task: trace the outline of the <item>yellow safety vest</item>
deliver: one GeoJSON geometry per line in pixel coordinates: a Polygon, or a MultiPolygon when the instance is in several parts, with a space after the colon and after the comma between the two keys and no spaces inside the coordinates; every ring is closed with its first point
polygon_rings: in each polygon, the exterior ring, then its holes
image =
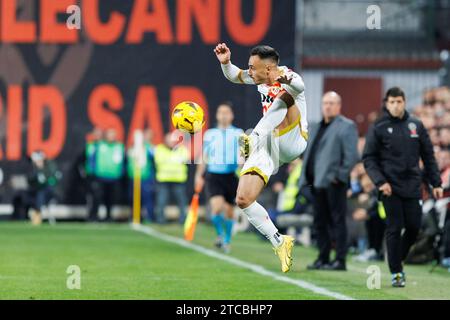
{"type": "Polygon", "coordinates": [[[159,182],[168,182],[183,183],[187,181],[188,173],[188,169],[186,164],[188,160],[188,152],[187,148],[183,146],[173,149],[169,148],[163,144],[161,144],[156,147],[154,157],[155,161],[156,173],[156,180],[159,182]]]}
{"type": "Polygon", "coordinates": [[[302,164],[301,162],[295,166],[295,167],[291,172],[287,180],[286,186],[284,192],[282,206],[282,211],[287,212],[293,210],[295,205],[296,200],[299,190],[298,182],[301,174],[302,168],[302,164]]]}
{"type": "Polygon", "coordinates": [[[385,218],[386,220],[386,212],[383,204],[380,200],[378,203],[378,213],[380,218],[384,220],[385,218]]]}

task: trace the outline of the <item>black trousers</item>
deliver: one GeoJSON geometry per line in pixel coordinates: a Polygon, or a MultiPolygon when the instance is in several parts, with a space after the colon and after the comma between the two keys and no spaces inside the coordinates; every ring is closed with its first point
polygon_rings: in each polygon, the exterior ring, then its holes
{"type": "Polygon", "coordinates": [[[388,262],[391,273],[398,273],[403,271],[402,261],[404,261],[411,247],[415,242],[421,226],[422,208],[419,198],[403,198],[393,194],[390,197],[382,196],[382,200],[386,213],[386,239],[388,258],[388,262]],[[405,231],[402,236],[402,230],[404,227],[405,231]]]}
{"type": "Polygon", "coordinates": [[[381,253],[382,249],[386,225],[384,220],[377,215],[373,217],[366,221],[366,225],[368,240],[368,244],[370,249],[374,249],[379,255],[381,253]]]}
{"type": "Polygon", "coordinates": [[[318,259],[326,263],[330,261],[330,254],[332,247],[332,240],[336,241],[335,242],[336,260],[345,262],[347,250],[347,229],[346,222],[347,200],[346,194],[347,192],[347,184],[339,182],[335,184],[331,184],[328,188],[313,188],[315,216],[314,221],[317,234],[317,242],[319,250],[319,255],[318,259]]]}
{"type": "Polygon", "coordinates": [[[106,208],[106,220],[111,220],[111,211],[117,188],[119,181],[108,181],[97,179],[91,182],[91,189],[93,196],[92,206],[90,207],[89,218],[92,222],[98,219],[98,210],[100,205],[104,204],[106,208]]]}
{"type": "MultiPolygon", "coordinates": [[[[98,189],[99,188],[97,180],[92,176],[91,175],[86,177],[84,181],[85,185],[86,204],[88,215],[89,213],[88,219],[91,220],[96,220],[97,213],[98,207],[98,202],[101,200],[96,199],[96,189],[98,189]]],[[[99,192],[98,190],[97,193],[99,192]]]]}

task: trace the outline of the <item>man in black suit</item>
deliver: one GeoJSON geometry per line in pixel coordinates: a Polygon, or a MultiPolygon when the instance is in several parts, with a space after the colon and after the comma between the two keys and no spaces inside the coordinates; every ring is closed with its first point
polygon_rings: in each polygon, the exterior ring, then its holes
{"type": "Polygon", "coordinates": [[[346,196],[350,172],[358,160],[357,142],[358,138],[357,127],[353,121],[341,115],[341,97],[335,92],[326,92],[322,100],[322,108],[323,120],[310,128],[311,141],[306,151],[304,161],[304,168],[299,182],[300,186],[310,185],[314,196],[314,204],[315,214],[314,221],[317,233],[317,239],[319,251],[319,256],[313,264],[309,265],[307,269],[322,270],[346,270],[347,236],[346,220],[347,202],[346,196]],[[332,232],[335,236],[336,248],[336,258],[330,262],[330,254],[332,246],[332,232]]]}

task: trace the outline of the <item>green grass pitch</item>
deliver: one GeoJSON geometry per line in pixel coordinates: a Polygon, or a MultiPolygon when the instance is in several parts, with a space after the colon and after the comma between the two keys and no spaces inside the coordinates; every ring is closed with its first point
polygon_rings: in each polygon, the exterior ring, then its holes
{"type": "MultiPolygon", "coordinates": [[[[281,281],[275,279],[157,238],[132,230],[129,225],[59,223],[55,226],[45,225],[34,227],[24,223],[0,222],[0,299],[233,299],[266,299],[273,300],[296,299],[333,299],[281,281]],[[81,271],[81,289],[69,290],[65,282],[69,276],[66,272],[69,265],[78,265],[81,271]]],[[[234,237],[231,257],[262,266],[267,270],[295,279],[306,281],[319,287],[357,299],[450,299],[450,273],[438,267],[433,274],[429,273],[430,266],[406,266],[407,287],[402,289],[390,288],[390,277],[385,263],[377,263],[382,271],[381,289],[369,290],[366,285],[368,275],[365,269],[371,264],[348,262],[348,272],[306,271],[306,265],[315,259],[316,250],[295,246],[293,271],[285,275],[279,271],[279,263],[268,242],[262,240],[252,233],[239,233],[234,237]]],[[[207,225],[199,224],[194,243],[213,250],[214,230],[207,225]]],[[[178,237],[182,237],[182,227],[178,225],[151,226],[163,233],[178,237]]]]}

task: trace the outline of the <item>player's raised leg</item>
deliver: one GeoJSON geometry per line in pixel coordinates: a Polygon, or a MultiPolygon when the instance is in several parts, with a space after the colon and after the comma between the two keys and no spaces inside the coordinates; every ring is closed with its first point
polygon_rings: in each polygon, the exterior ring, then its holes
{"type": "Polygon", "coordinates": [[[281,268],[283,272],[288,272],[292,264],[292,251],[294,240],[292,237],[279,234],[277,229],[271,220],[265,208],[260,205],[256,200],[265,186],[263,178],[259,174],[249,173],[240,177],[237,193],[236,202],[237,204],[248,218],[250,223],[272,243],[276,254],[279,258],[281,262],[281,268]]]}

